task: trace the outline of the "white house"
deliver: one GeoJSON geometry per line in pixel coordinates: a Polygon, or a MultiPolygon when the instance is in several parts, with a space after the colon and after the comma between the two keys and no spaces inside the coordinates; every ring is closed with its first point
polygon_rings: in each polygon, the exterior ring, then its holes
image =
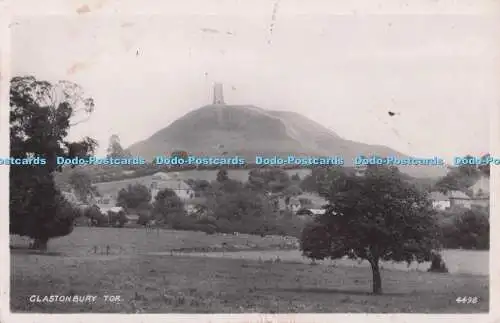
{"type": "Polygon", "coordinates": [[[439,192],[435,191],[430,193],[430,198],[432,202],[433,207],[438,210],[445,210],[455,206],[459,206],[464,208],[471,209],[472,205],[472,199],[463,192],[459,191],[450,191],[446,194],[439,192]]]}
{"type": "Polygon", "coordinates": [[[430,193],[429,197],[432,202],[432,205],[434,209],[441,210],[445,210],[451,207],[451,203],[450,200],[447,195],[437,191],[435,191],[430,193]]]}
{"type": "Polygon", "coordinates": [[[469,209],[471,209],[472,203],[471,198],[464,193],[465,192],[457,191],[450,191],[448,194],[448,199],[449,197],[451,207],[456,206],[460,206],[469,209]]]}
{"type": "Polygon", "coordinates": [[[168,188],[174,191],[179,198],[183,201],[187,201],[193,198],[195,194],[193,190],[187,183],[182,180],[178,179],[170,180],[153,180],[149,187],[151,191],[152,197],[151,203],[153,202],[158,192],[164,189],[168,188]]]}

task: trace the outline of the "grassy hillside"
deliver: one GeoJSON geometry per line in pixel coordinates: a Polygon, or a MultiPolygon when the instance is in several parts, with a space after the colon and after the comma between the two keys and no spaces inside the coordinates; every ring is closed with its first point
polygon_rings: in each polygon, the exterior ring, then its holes
{"type": "MultiPolygon", "coordinates": [[[[145,140],[132,145],[128,148],[133,155],[142,156],[149,160],[159,155],[169,154],[176,150],[182,150],[195,155],[215,156],[225,152],[230,156],[239,155],[249,160],[254,160],[256,155],[267,156],[307,155],[312,156],[343,156],[347,166],[352,165],[353,159],[360,155],[397,156],[403,158],[407,156],[388,147],[377,145],[370,145],[343,139],[332,131],[313,121],[297,113],[278,111],[269,111],[252,106],[232,106],[209,105],[187,114],[145,140]]],[[[443,175],[447,172],[444,167],[430,166],[404,167],[400,169],[413,177],[434,177],[443,175]]]]}

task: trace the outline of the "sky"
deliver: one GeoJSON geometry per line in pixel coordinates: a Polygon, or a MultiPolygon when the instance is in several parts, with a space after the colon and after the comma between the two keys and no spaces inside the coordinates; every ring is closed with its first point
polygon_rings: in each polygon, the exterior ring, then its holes
{"type": "Polygon", "coordinates": [[[187,113],[211,102],[211,87],[214,82],[223,83],[225,100],[228,104],[252,104],[265,109],[295,111],[329,128],[345,139],[386,146],[416,157],[441,156],[449,160],[455,155],[482,154],[489,150],[490,111],[500,108],[499,90],[500,75],[494,67],[494,60],[500,53],[497,39],[498,27],[493,17],[454,14],[442,15],[359,15],[293,14],[282,1],[273,18],[271,11],[220,15],[92,16],[41,16],[19,17],[11,27],[12,75],[32,75],[48,81],[66,80],[76,82],[95,100],[96,108],[90,120],[71,130],[71,139],[90,136],[100,141],[99,154],[104,154],[111,134],[119,134],[123,147],[145,139],[187,113]]]}

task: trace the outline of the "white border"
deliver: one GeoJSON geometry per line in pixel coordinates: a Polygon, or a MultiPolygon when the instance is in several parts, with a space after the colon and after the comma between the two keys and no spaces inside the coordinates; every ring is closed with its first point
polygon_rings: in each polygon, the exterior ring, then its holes
{"type": "MultiPolygon", "coordinates": [[[[0,199],[1,229],[0,240],[0,273],[0,322],[47,322],[53,320],[64,322],[87,322],[90,315],[94,322],[109,322],[109,320],[124,322],[264,322],[327,322],[332,321],[353,323],[380,322],[429,322],[439,320],[447,321],[452,320],[464,322],[500,322],[498,313],[499,295],[500,262],[491,255],[500,254],[500,238],[495,233],[495,228],[500,226],[496,217],[498,210],[497,202],[500,192],[500,169],[493,167],[491,175],[491,223],[490,274],[490,314],[448,314],[444,315],[424,314],[280,314],[276,315],[258,314],[220,314],[209,315],[187,314],[131,314],[11,314],[9,301],[10,269],[8,222],[8,167],[4,166],[0,168],[0,199]]],[[[8,156],[8,131],[9,127],[8,90],[10,76],[9,65],[10,40],[9,27],[10,20],[13,16],[58,14],[59,15],[78,15],[77,9],[86,6],[91,10],[84,15],[135,15],[166,14],[170,15],[183,14],[234,14],[239,12],[258,15],[271,12],[275,0],[112,0],[89,0],[85,1],[67,0],[0,0],[0,107],[0,156],[8,156]]],[[[328,0],[281,0],[287,2],[287,6],[282,8],[289,14],[356,14],[360,15],[383,14],[439,14],[496,15],[500,18],[500,0],[414,0],[410,1],[390,0],[379,1],[371,0],[336,1],[328,0]]],[[[500,99],[496,110],[491,111],[491,154],[500,157],[500,99]]],[[[498,83],[500,92],[500,59],[498,69],[498,83]]]]}

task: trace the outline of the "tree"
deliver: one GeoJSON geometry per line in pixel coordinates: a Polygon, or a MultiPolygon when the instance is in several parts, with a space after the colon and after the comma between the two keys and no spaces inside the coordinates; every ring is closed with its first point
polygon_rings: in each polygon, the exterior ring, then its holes
{"type": "Polygon", "coordinates": [[[365,175],[360,177],[337,170],[334,178],[324,196],[329,202],[326,213],[316,218],[312,226],[305,230],[302,236],[301,247],[304,255],[313,259],[336,258],[347,256],[352,259],[360,258],[366,260],[370,263],[373,275],[373,293],[378,294],[382,293],[382,285],[379,264],[380,260],[405,261],[409,263],[413,261],[421,262],[430,260],[432,252],[439,248],[437,236],[438,231],[431,203],[424,194],[403,178],[397,168],[371,165],[367,169],[365,175]]]}
{"type": "MultiPolygon", "coordinates": [[[[478,166],[479,171],[484,175],[488,177],[490,177],[490,164],[485,162],[485,163],[482,164],[478,166]]],[[[482,156],[483,161],[484,160],[488,160],[489,157],[490,159],[490,155],[489,153],[482,156]]]]}
{"type": "Polygon", "coordinates": [[[83,171],[75,170],[70,174],[69,179],[69,183],[76,193],[79,199],[84,203],[88,203],[89,194],[91,196],[95,194],[96,189],[92,187],[91,179],[89,175],[83,171]]]}
{"type": "Polygon", "coordinates": [[[197,179],[188,179],[187,182],[188,185],[193,188],[194,193],[195,191],[196,196],[204,196],[210,191],[211,185],[207,180],[197,179]]]}
{"type": "MultiPolygon", "coordinates": [[[[479,165],[475,164],[465,164],[455,167],[451,167],[448,173],[443,177],[438,180],[435,186],[435,189],[445,193],[452,190],[457,190],[472,194],[470,191],[470,187],[475,184],[481,175],[485,175],[489,177],[489,164],[483,164],[479,165]]],[[[484,158],[488,158],[490,154],[487,154],[481,157],[484,158]]],[[[467,154],[466,158],[472,159],[473,157],[467,154]]]]}
{"type": "MultiPolygon", "coordinates": [[[[305,191],[317,193],[322,194],[328,190],[328,187],[331,182],[339,172],[337,170],[341,168],[340,166],[333,166],[331,167],[323,167],[313,168],[311,174],[305,177],[300,184],[300,188],[305,191]]],[[[346,172],[349,170],[345,169],[342,171],[346,172]]]]}
{"type": "Polygon", "coordinates": [[[292,186],[287,187],[283,192],[284,195],[288,197],[293,196],[301,195],[302,191],[299,186],[295,185],[290,185],[292,186]]]}
{"type": "Polygon", "coordinates": [[[153,214],[156,219],[164,223],[168,223],[172,221],[175,217],[180,216],[185,216],[185,211],[184,206],[182,201],[172,189],[167,188],[158,192],[155,198],[153,205],[153,214]]]}
{"type": "Polygon", "coordinates": [[[277,168],[272,168],[270,169],[254,169],[249,172],[248,186],[255,190],[259,191],[263,191],[277,193],[282,192],[292,183],[288,175],[284,170],[277,168]]]}
{"type": "Polygon", "coordinates": [[[125,212],[121,211],[116,212],[110,211],[108,211],[108,218],[111,225],[118,227],[124,227],[124,226],[128,221],[127,216],[126,218],[125,212]]]}
{"type": "Polygon", "coordinates": [[[78,85],[66,81],[62,81],[52,84],[46,81],[42,81],[30,76],[12,78],[10,90],[10,154],[12,158],[27,159],[33,157],[39,157],[45,159],[46,165],[11,165],[10,172],[10,233],[30,237],[35,240],[34,247],[41,249],[46,249],[50,238],[68,234],[72,231],[74,213],[63,211],[68,209],[54,183],[53,175],[55,171],[61,171],[63,166],[57,165],[56,157],[60,156],[65,158],[86,157],[94,152],[97,145],[96,141],[87,137],[77,142],[66,141],[70,128],[87,120],[94,108],[94,100],[86,96],[78,85]]]}
{"type": "Polygon", "coordinates": [[[108,218],[103,214],[101,212],[98,206],[94,205],[85,209],[84,214],[84,216],[88,218],[93,226],[101,227],[105,226],[109,224],[108,218]]]}
{"type": "Polygon", "coordinates": [[[221,183],[222,182],[227,181],[229,179],[228,175],[228,171],[225,169],[220,169],[217,174],[217,182],[221,183]]]}
{"type": "Polygon", "coordinates": [[[129,151],[124,149],[121,145],[119,136],[115,134],[114,134],[110,137],[109,141],[109,145],[107,149],[107,157],[110,158],[128,158],[132,156],[130,152],[129,151]]]}
{"type": "Polygon", "coordinates": [[[448,174],[447,175],[443,177],[436,183],[435,188],[439,191],[443,193],[446,193],[450,191],[461,190],[461,186],[458,180],[455,176],[448,174]]]}
{"type": "Polygon", "coordinates": [[[126,189],[121,189],[118,193],[117,201],[117,205],[126,208],[130,208],[134,209],[145,203],[149,203],[152,197],[151,193],[148,187],[137,183],[138,184],[129,184],[126,189]]]}
{"type": "Polygon", "coordinates": [[[451,215],[452,221],[442,224],[442,237],[443,245],[447,248],[454,249],[458,248],[471,249],[485,250],[489,249],[490,233],[489,216],[489,212],[487,208],[483,209],[461,210],[463,211],[458,214],[451,215]]]}

